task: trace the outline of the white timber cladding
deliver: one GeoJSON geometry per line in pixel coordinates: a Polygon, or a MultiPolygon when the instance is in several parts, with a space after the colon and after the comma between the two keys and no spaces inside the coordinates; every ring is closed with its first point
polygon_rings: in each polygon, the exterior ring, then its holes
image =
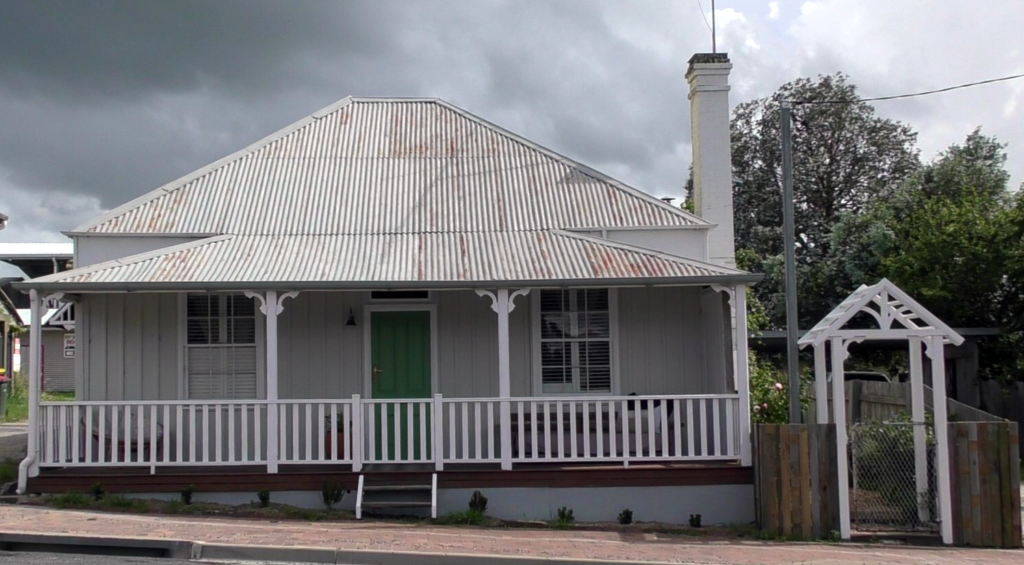
{"type": "MultiPolygon", "coordinates": [[[[613,357],[618,359],[620,393],[625,394],[704,394],[732,392],[729,326],[725,320],[723,294],[701,287],[616,288],[618,326],[613,338],[613,357]]],[[[132,293],[128,294],[82,294],[78,305],[81,316],[76,330],[82,334],[77,359],[82,368],[83,400],[171,400],[187,398],[185,371],[185,295],[177,293],[132,293]]],[[[324,398],[348,398],[364,392],[364,306],[371,304],[369,292],[303,292],[288,301],[279,318],[279,397],[283,399],[324,398]],[[357,326],[345,325],[352,310],[357,326]]],[[[498,345],[496,316],[488,300],[466,290],[432,292],[429,304],[436,306],[437,362],[437,390],[447,398],[498,397],[498,345]]],[[[539,341],[535,337],[531,303],[540,296],[536,289],[529,296],[516,299],[518,305],[509,315],[510,381],[512,397],[540,396],[539,341]]],[[[265,398],[264,320],[257,307],[256,333],[258,398],[265,398]]]]}

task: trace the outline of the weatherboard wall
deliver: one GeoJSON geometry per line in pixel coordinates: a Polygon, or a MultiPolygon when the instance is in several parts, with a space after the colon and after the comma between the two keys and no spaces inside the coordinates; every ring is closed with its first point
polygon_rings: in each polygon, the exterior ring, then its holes
{"type": "MultiPolygon", "coordinates": [[[[646,288],[618,288],[618,328],[615,348],[621,394],[697,394],[731,392],[732,355],[727,304],[722,293],[700,287],[646,288]]],[[[131,293],[81,295],[77,327],[79,348],[77,389],[80,398],[88,400],[171,400],[183,398],[181,313],[178,293],[131,293]]],[[[305,292],[285,301],[279,320],[279,398],[344,398],[364,393],[364,343],[365,305],[385,303],[370,301],[368,292],[305,292]],[[346,325],[350,311],[356,320],[356,327],[346,325]]],[[[441,393],[450,397],[492,397],[498,394],[498,355],[497,320],[488,300],[468,290],[433,292],[429,303],[436,309],[438,385],[441,393]]],[[[529,300],[536,299],[536,292],[525,299],[519,298],[510,318],[511,380],[512,396],[540,396],[531,373],[535,351],[529,300]]],[[[264,358],[261,335],[258,339],[259,358],[264,358]]],[[[260,365],[260,381],[266,378],[260,365]]]]}

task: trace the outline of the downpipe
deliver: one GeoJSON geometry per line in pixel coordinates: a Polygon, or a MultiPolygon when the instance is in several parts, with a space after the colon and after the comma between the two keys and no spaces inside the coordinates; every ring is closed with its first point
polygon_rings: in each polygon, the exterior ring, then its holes
{"type": "Polygon", "coordinates": [[[30,329],[29,403],[29,413],[27,438],[28,442],[26,458],[19,464],[17,495],[24,495],[27,490],[27,481],[30,475],[34,476],[38,470],[39,442],[39,433],[38,422],[40,405],[41,349],[41,303],[38,290],[32,288],[29,292],[32,315],[30,329]]]}

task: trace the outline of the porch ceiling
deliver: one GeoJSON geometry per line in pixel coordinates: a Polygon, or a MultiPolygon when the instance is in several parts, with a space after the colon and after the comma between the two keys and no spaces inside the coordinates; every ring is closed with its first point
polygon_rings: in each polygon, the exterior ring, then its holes
{"type": "Polygon", "coordinates": [[[22,282],[17,287],[70,291],[277,288],[303,289],[382,288],[460,288],[505,285],[530,286],[598,286],[668,284],[733,284],[758,282],[759,275],[608,240],[559,230],[538,231],[307,236],[260,235],[256,236],[222,235],[22,282]]]}

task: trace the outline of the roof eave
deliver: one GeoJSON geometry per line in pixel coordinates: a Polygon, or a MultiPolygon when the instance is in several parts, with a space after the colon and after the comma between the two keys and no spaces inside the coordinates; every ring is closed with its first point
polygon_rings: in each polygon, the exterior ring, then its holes
{"type": "Polygon", "coordinates": [[[250,282],[240,281],[192,282],[141,282],[125,283],[79,282],[74,283],[25,281],[11,285],[18,290],[35,290],[55,292],[151,292],[174,291],[231,291],[264,289],[313,290],[378,290],[435,289],[440,290],[513,287],[605,287],[660,286],[752,285],[762,280],[764,275],[746,273],[733,275],[682,277],[626,277],[582,279],[446,281],[385,281],[379,282],[357,281],[268,281],[250,282]]]}

